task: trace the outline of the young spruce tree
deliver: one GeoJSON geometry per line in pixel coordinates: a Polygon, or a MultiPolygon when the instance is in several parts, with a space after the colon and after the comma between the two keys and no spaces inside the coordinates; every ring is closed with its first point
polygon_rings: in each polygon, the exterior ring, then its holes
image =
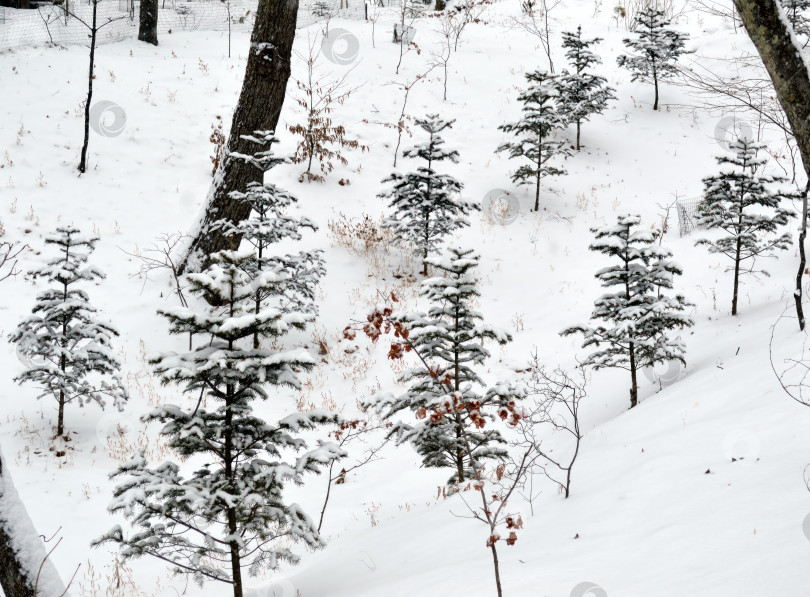
{"type": "MultiPolygon", "coordinates": [[[[251,182],[244,192],[234,190],[228,194],[233,200],[246,203],[251,209],[251,217],[235,224],[226,219],[213,224],[222,228],[233,240],[232,245],[235,249],[243,241],[254,247],[256,259],[247,261],[251,278],[273,275],[273,283],[263,288],[257,288],[254,298],[254,313],[259,313],[264,306],[273,306],[285,311],[289,310],[317,314],[317,307],[315,303],[315,289],[325,271],[321,251],[315,250],[283,255],[270,254],[271,246],[286,240],[302,240],[302,229],[317,230],[317,224],[305,217],[297,218],[286,214],[288,210],[297,200],[295,196],[271,183],[251,182]]],[[[271,168],[288,160],[274,155],[271,145],[279,140],[269,131],[256,131],[253,136],[242,137],[259,145],[264,149],[252,155],[231,153],[228,159],[237,159],[253,165],[265,173],[271,168]]],[[[259,348],[259,331],[254,333],[254,348],[259,348]]]]}
{"type": "Polygon", "coordinates": [[[619,66],[626,68],[632,72],[632,81],[652,82],[655,90],[654,111],[659,109],[659,81],[671,77],[677,72],[675,64],[680,56],[686,53],[685,46],[688,35],[669,29],[670,22],[663,11],[649,5],[636,14],[634,30],[638,39],[624,39],[624,44],[634,53],[630,55],[620,55],[617,60],[619,66]]]}
{"type": "Polygon", "coordinates": [[[476,269],[480,258],[471,250],[449,248],[447,258],[432,258],[428,262],[445,275],[423,280],[421,294],[432,303],[427,313],[411,313],[395,316],[400,336],[404,338],[404,351],[415,353],[420,362],[419,366],[401,373],[398,382],[409,385],[408,391],[397,397],[389,394],[378,398],[373,404],[386,420],[394,418],[403,411],[410,411],[417,421],[395,423],[391,431],[399,443],[411,442],[427,467],[451,468],[455,471],[450,481],[456,483],[477,477],[485,460],[505,458],[507,452],[500,446],[504,441],[499,431],[486,423],[499,418],[511,421],[516,408],[516,401],[524,397],[522,390],[501,383],[483,392],[484,383],[475,368],[483,366],[491,354],[483,346],[485,338],[502,345],[512,340],[508,332],[484,324],[482,315],[472,309],[471,302],[478,297],[476,269]]]}
{"type": "Polygon", "coordinates": [[[628,370],[631,375],[630,408],[637,406],[638,396],[637,373],[639,369],[659,363],[675,360],[685,364],[685,347],[680,341],[669,337],[669,331],[693,325],[692,320],[682,313],[689,304],[681,295],[669,296],[662,293],[662,289],[672,289],[674,276],[683,272],[671,259],[672,252],[655,244],[656,235],[653,231],[639,227],[641,219],[633,214],[619,217],[616,225],[593,229],[597,239],[588,248],[617,260],[617,264],[599,270],[596,276],[606,288],[617,288],[616,292],[605,294],[596,300],[591,319],[597,321],[596,326],[578,325],[563,330],[562,335],[582,333],[585,339],[583,347],[594,346],[598,348],[582,362],[596,369],[617,367],[628,370]]]}
{"type": "Polygon", "coordinates": [[[559,91],[556,77],[539,71],[524,74],[530,86],[517,97],[523,104],[523,118],[518,122],[500,126],[499,130],[512,133],[519,138],[517,142],[503,143],[495,152],[508,151],[510,158],[524,158],[529,162],[519,167],[512,176],[513,183],[522,184],[535,184],[535,199],[534,210],[538,212],[541,180],[543,176],[566,175],[565,170],[551,165],[551,160],[559,155],[568,156],[569,152],[564,146],[564,141],[553,141],[552,136],[554,131],[565,126],[566,120],[557,107],[559,91]]]}
{"type": "Polygon", "coordinates": [[[428,258],[439,251],[445,237],[460,228],[469,226],[466,216],[472,211],[480,209],[479,205],[461,200],[458,196],[464,185],[450,175],[437,173],[435,163],[446,160],[458,162],[458,152],[445,149],[441,133],[452,126],[454,121],[443,121],[436,115],[429,115],[424,119],[415,121],[429,136],[428,142],[404,151],[403,156],[423,159],[426,165],[418,167],[416,171],[405,174],[393,173],[382,182],[393,182],[393,187],[378,196],[388,199],[393,214],[385,220],[384,224],[393,230],[395,242],[413,244],[423,259],[423,274],[427,275],[428,258]]]}
{"type": "Polygon", "coordinates": [[[757,257],[773,256],[775,250],[786,250],[792,242],[788,232],[774,238],[779,226],[784,226],[795,213],[780,206],[781,199],[790,198],[792,194],[772,188],[774,184],[786,181],[783,177],[758,175],[757,170],[765,164],[767,160],[756,156],[766,146],[743,138],[729,144],[734,153],[733,157],[721,156],[716,158],[719,164],[732,166],[732,169],[704,179],[704,198],[698,206],[697,225],[708,229],[718,229],[726,234],[714,239],[699,239],[696,244],[706,245],[711,253],[720,253],[733,260],[733,282],[732,315],[737,315],[740,273],[760,273],[768,275],[764,270],[754,271],[754,262],[757,257]],[[748,262],[752,265],[743,271],[743,262],[748,262]]]}
{"type": "Polygon", "coordinates": [[[57,228],[55,234],[45,237],[45,244],[58,248],[59,254],[42,267],[29,272],[35,279],[44,278],[52,286],[37,295],[31,316],[22,321],[9,338],[32,365],[14,380],[20,383],[33,383],[41,388],[40,397],[49,396],[55,398],[58,404],[56,436],[65,436],[64,414],[65,404],[76,402],[81,406],[94,401],[104,409],[106,397],[111,399],[115,407],[122,410],[129,396],[119,375],[120,365],[112,350],[112,337],[119,334],[112,326],[97,319],[97,310],[90,304],[88,294],[78,286],[82,283],[91,283],[104,279],[104,273],[86,263],[99,238],[82,235],[78,229],[69,226],[57,228]]]}
{"type": "Polygon", "coordinates": [[[559,79],[559,110],[569,121],[577,124],[576,149],[580,151],[581,123],[587,120],[594,114],[601,114],[606,109],[608,101],[615,99],[614,90],[607,85],[607,80],[603,77],[594,75],[586,70],[593,66],[602,62],[589,47],[601,42],[601,38],[582,40],[582,29],[580,25],[575,32],[563,32],[563,46],[566,50],[566,55],[572,68],[572,72],[564,70],[559,79]]]}
{"type": "Polygon", "coordinates": [[[212,300],[223,307],[198,312],[180,307],[159,312],[169,320],[171,334],[208,335],[211,340],[186,353],[164,353],[150,360],[163,384],[177,384],[194,400],[192,409],[169,404],[151,411],[143,420],[162,422],[161,434],[191,470],[185,470],[170,460],[150,469],[142,452],[120,467],[111,477],[123,477],[109,509],[130,519],[135,532],[126,537],[118,526],[95,543],[119,543],[124,560],[149,554],[171,564],[176,572],[191,575],[198,583],[209,578],[231,584],[234,597],[243,597],[243,570],[253,575],[276,569],[281,561],[295,563],[299,560],[286,543],[302,541],[314,549],[323,545],[313,521],[299,506],[284,501],[283,490],[286,483],[302,484],[305,472],[316,472],[343,454],[333,443],[323,443],[288,462],[284,455],[308,448],[299,434],[320,424],[337,421],[335,415],[316,411],[291,415],[271,424],[253,414],[253,402],[268,398],[267,386],[301,388],[296,371],[313,367],[314,361],[303,349],[281,350],[252,349],[251,339],[256,331],[262,336],[281,337],[294,328],[302,328],[313,316],[269,307],[254,313],[254,294],[272,284],[272,275],[254,279],[247,274],[253,252],[227,252],[215,253],[206,272],[188,275],[192,293],[212,300]]]}

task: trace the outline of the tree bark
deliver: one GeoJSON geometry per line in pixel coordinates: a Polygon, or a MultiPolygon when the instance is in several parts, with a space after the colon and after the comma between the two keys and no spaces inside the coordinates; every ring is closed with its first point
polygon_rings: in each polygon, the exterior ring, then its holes
{"type": "Polygon", "coordinates": [[[630,342],[629,349],[629,354],[631,379],[630,400],[630,408],[637,406],[638,400],[638,392],[637,371],[635,353],[635,347],[633,342],[630,342]]]}
{"type": "MultiPolygon", "coordinates": [[[[15,552],[11,544],[11,538],[0,520],[0,587],[7,597],[34,597],[33,580],[25,575],[22,564],[17,560],[15,552]]],[[[0,477],[3,472],[3,464],[0,458],[0,477]]],[[[2,483],[0,483],[0,498],[2,495],[2,483]]]]}
{"type": "Polygon", "coordinates": [[[158,26],[159,0],[140,0],[139,25],[139,29],[138,40],[144,42],[157,46],[158,42],[157,28],[158,26]]]}
{"type": "Polygon", "coordinates": [[[799,243],[799,248],[800,260],[798,270],[796,277],[796,288],[794,295],[797,317],[799,323],[800,331],[804,331],[806,323],[802,303],[803,294],[802,281],[806,265],[805,242],[807,231],[808,201],[808,192],[810,192],[810,178],[802,195],[802,221],[800,226],[799,243]]]}
{"type": "MultiPolygon", "coordinates": [[[[208,256],[218,251],[233,249],[226,234],[209,229],[214,221],[225,219],[237,223],[249,217],[251,208],[245,203],[231,199],[228,195],[233,191],[243,191],[249,182],[261,182],[261,173],[257,168],[237,160],[229,160],[227,156],[232,152],[251,154],[257,149],[240,137],[258,130],[275,130],[278,123],[291,70],[291,53],[296,30],[298,0],[260,0],[255,21],[241,94],[234,113],[225,155],[218,168],[208,195],[206,209],[181,264],[181,271],[200,270],[208,256]]],[[[242,238],[236,237],[234,242],[239,243],[242,238]]]]}
{"type": "Polygon", "coordinates": [[[731,315],[736,317],[738,309],[738,300],[739,278],[740,268],[741,246],[742,241],[740,237],[738,237],[736,246],[734,275],[733,286],[732,310],[731,315]]]}
{"type": "Polygon", "coordinates": [[[84,113],[84,137],[81,155],[80,163],[78,168],[81,173],[85,173],[87,168],[87,160],[89,143],[90,123],[90,114],[93,91],[94,69],[94,59],[98,28],[97,25],[97,8],[98,0],[93,0],[92,5],[92,25],[90,29],[90,48],[89,61],[88,90],[84,113]]]}
{"type": "MultiPolygon", "coordinates": [[[[810,181],[810,75],[800,54],[800,49],[795,46],[785,22],[781,17],[777,0],[734,0],[734,5],[749,36],[757,48],[774,86],[778,100],[788,120],[801,156],[805,171],[810,181]]],[[[800,327],[804,328],[804,315],[801,307],[802,293],[802,277],[804,273],[804,243],[806,234],[807,192],[803,197],[803,220],[800,224],[801,233],[799,238],[801,261],[796,281],[795,301],[800,327]]]]}

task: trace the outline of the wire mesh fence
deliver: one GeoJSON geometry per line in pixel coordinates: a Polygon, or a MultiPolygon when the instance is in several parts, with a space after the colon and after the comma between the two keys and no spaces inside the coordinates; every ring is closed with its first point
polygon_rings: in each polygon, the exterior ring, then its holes
{"type": "Polygon", "coordinates": [[[688,235],[693,231],[702,228],[698,224],[698,207],[703,197],[693,197],[695,198],[679,199],[676,202],[676,208],[678,219],[680,237],[688,235]]]}
{"type": "MultiPolygon", "coordinates": [[[[91,23],[93,6],[90,0],[58,0],[58,4],[45,3],[30,9],[0,8],[0,51],[28,46],[55,45],[89,45],[89,30],[87,24],[91,23]]],[[[252,30],[258,0],[161,0],[158,23],[160,33],[184,31],[221,31],[248,32],[252,30]]],[[[97,22],[99,26],[97,43],[102,44],[120,41],[137,36],[139,11],[139,2],[135,0],[99,0],[97,7],[97,22]]],[[[365,0],[303,0],[299,8],[298,27],[304,27],[329,18],[364,19],[366,14],[365,0]]],[[[392,0],[383,0],[387,7],[392,0]]]]}

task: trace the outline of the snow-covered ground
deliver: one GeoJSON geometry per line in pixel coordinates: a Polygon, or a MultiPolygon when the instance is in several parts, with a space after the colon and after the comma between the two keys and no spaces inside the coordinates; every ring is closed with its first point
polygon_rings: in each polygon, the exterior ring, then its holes
{"type": "MultiPolygon", "coordinates": [[[[84,48],[33,48],[0,54],[0,216],[7,240],[23,240],[31,246],[24,268],[42,259],[43,235],[65,222],[102,236],[91,262],[109,274],[106,282],[90,289],[91,299],[122,332],[119,344],[132,399],[124,413],[68,406],[66,422],[74,441],[50,451],[55,404],[35,400],[36,390],[11,381],[23,369],[11,345],[0,343],[0,439],[15,485],[39,533],[63,537],[51,558],[66,584],[74,575],[72,595],[225,595],[227,588],[171,577],[164,563],[144,560],[116,572],[111,548],[90,549],[90,541],[122,521],[106,513],[112,490],[106,475],[138,447],[155,459],[167,456],[153,429],[145,430],[137,418],[158,401],[183,401],[172,388],[158,387],[144,355],[183,347],[154,311],[175,301],[167,278],[140,279],[135,251],[149,248],[158,236],[190,230],[211,182],[212,122],[228,125],[240,88],[249,36],[237,33],[231,60],[225,33],[193,32],[161,36],[159,48],[131,41],[102,46],[96,56],[95,100],[111,100],[125,109],[127,123],[121,136],[92,135],[89,171],[77,175],[87,63],[84,48]]],[[[641,405],[628,412],[628,375],[621,370],[594,373],[583,409],[585,436],[568,501],[538,476],[541,493],[531,506],[517,503],[526,524],[516,545],[500,549],[505,596],[585,594],[582,583],[595,583],[609,596],[810,595],[809,540],[802,529],[810,504],[802,473],[810,458],[810,411],[790,400],[778,385],[768,360],[771,328],[791,302],[797,252],[794,247],[766,265],[773,277],[744,280],[738,318],[730,317],[731,279],[723,260],[679,236],[674,209],[664,241],[685,270],[675,287],[693,303],[694,328],[685,334],[688,364],[679,381],[662,389],[642,377],[641,405]]],[[[466,198],[478,201],[491,189],[508,188],[521,199],[521,215],[503,227],[478,214],[456,240],[482,253],[481,309],[489,323],[511,330],[515,342],[495,350],[486,378],[519,380],[534,349],[546,365],[573,368],[581,339],[557,335],[563,327],[587,320],[600,289],[592,274],[605,263],[587,250],[591,229],[632,211],[653,227],[675,196],[696,197],[723,147],[714,136],[721,114],[693,110],[696,99],[671,84],[662,85],[662,111],[652,111],[652,86],[634,82],[614,65],[628,31],[613,19],[612,6],[567,0],[553,12],[554,66],[564,67],[558,32],[582,26],[585,37],[601,36],[602,73],[617,90],[618,101],[583,127],[583,150],[565,162],[569,174],[544,183],[540,213],[530,212],[532,193],[509,182],[515,163],[493,152],[506,138],[496,127],[517,118],[524,71],[548,66],[538,41],[509,24],[520,3],[510,0],[491,5],[484,23],[470,25],[451,59],[447,102],[438,68],[412,89],[406,113],[414,118],[435,112],[457,121],[443,137],[462,159],[446,169],[464,183],[466,198]]],[[[361,49],[352,67],[320,60],[323,77],[343,76],[358,89],[332,116],[370,150],[347,152],[348,166],[338,166],[323,184],[299,184],[300,165],[274,168],[273,181],[298,195],[302,212],[321,226],[302,245],[324,248],[328,272],[319,295],[320,315],[314,332],[290,337],[317,352],[319,339],[329,348],[300,396],[285,390],[257,408],[271,419],[293,411],[297,401],[356,413],[358,399],[398,389],[385,346],[341,339],[341,330],[392,290],[410,307],[418,306],[416,264],[387,246],[367,255],[351,252],[330,232],[329,221],[384,214],[380,181],[392,170],[396,131],[380,123],[396,123],[403,99],[400,86],[424,71],[438,40],[433,19],[417,23],[418,52],[408,52],[397,76],[398,46],[390,41],[392,14],[378,20],[373,48],[371,22],[332,21],[358,38],[361,49]]],[[[448,473],[422,469],[412,448],[387,446],[379,458],[334,487],[322,529],[329,546],[268,577],[249,580],[257,596],[314,597],[493,595],[494,590],[486,527],[470,519],[460,497],[436,497],[448,473]]],[[[754,49],[743,32],[715,17],[689,10],[678,21],[697,53],[685,62],[754,49]]],[[[1,284],[0,325],[3,340],[30,309],[37,287],[22,276],[1,284]]],[[[288,493],[317,517],[325,491],[325,479],[316,477],[288,493]]],[[[301,121],[302,109],[288,96],[279,127],[281,153],[295,148],[287,127],[301,121]]],[[[783,354],[796,354],[802,340],[792,320],[778,324],[773,342],[783,354]]],[[[320,29],[300,29],[296,49],[303,54],[320,29]]],[[[779,133],[764,132],[775,154],[784,153],[779,133]]],[[[293,77],[303,77],[303,61],[295,60],[293,77]]],[[[548,445],[564,447],[561,438],[549,436],[548,445]]],[[[349,446],[360,458],[364,445],[349,446]]]]}

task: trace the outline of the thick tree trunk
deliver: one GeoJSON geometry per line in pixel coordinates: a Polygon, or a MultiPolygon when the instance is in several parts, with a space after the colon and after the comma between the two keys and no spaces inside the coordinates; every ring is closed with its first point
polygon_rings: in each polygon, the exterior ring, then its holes
{"type": "MultiPolygon", "coordinates": [[[[780,16],[780,10],[776,0],[734,0],[735,7],[748,34],[755,45],[772,80],[778,100],[789,122],[801,156],[805,171],[810,181],[810,76],[798,49],[794,44],[785,22],[780,16]]],[[[803,220],[800,224],[801,233],[799,237],[801,260],[796,282],[796,306],[800,327],[804,328],[804,315],[801,307],[802,293],[802,278],[804,271],[804,244],[806,231],[807,193],[803,198],[803,220]]]]}
{"type": "Polygon", "coordinates": [[[228,195],[232,191],[243,191],[249,182],[260,182],[261,172],[256,168],[240,161],[226,159],[229,152],[253,153],[257,148],[239,137],[259,130],[274,130],[278,123],[291,69],[290,61],[295,34],[299,0],[260,0],[251,40],[245,76],[240,96],[233,118],[225,158],[221,161],[208,195],[206,209],[181,265],[183,271],[200,269],[209,255],[219,251],[231,249],[228,238],[223,232],[210,230],[210,224],[223,218],[235,223],[250,217],[250,208],[246,203],[232,200],[228,195]]]}
{"type": "Polygon", "coordinates": [[[798,146],[806,172],[810,166],[810,77],[798,50],[793,44],[784,22],[780,19],[779,10],[776,0],[733,0],[745,28],[754,43],[773,82],[779,102],[787,117],[798,146]]]}
{"type": "Polygon", "coordinates": [[[159,0],[140,0],[139,29],[138,40],[157,46],[158,42],[157,28],[158,26],[159,0]]]}
{"type": "MultiPolygon", "coordinates": [[[[34,579],[30,579],[25,575],[23,566],[17,559],[12,544],[11,539],[0,517],[0,587],[7,597],[35,597],[35,592],[33,588],[34,579]]],[[[0,458],[0,478],[3,473],[3,462],[0,458]]],[[[0,499],[2,496],[2,489],[3,483],[0,479],[0,499]]]]}

